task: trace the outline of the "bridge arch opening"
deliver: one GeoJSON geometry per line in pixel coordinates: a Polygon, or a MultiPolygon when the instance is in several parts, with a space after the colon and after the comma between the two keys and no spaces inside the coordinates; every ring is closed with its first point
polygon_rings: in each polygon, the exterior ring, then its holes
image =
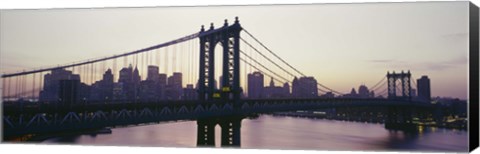
{"type": "Polygon", "coordinates": [[[224,59],[223,47],[222,42],[217,42],[215,45],[214,49],[215,55],[214,59],[215,75],[215,89],[217,90],[221,88],[222,82],[221,78],[222,78],[223,65],[222,63],[224,59]]]}
{"type": "Polygon", "coordinates": [[[214,130],[215,128],[215,147],[221,147],[221,137],[222,139],[221,132],[222,128],[221,127],[219,124],[216,124],[214,130]]]}

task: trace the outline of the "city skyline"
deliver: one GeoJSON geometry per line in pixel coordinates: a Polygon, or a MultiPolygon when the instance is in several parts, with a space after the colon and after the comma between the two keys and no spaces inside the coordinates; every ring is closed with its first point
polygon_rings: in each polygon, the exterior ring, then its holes
{"type": "Polygon", "coordinates": [[[220,26],[225,18],[232,22],[234,16],[239,16],[243,26],[255,35],[280,56],[309,76],[314,76],[318,82],[344,93],[348,93],[356,85],[364,84],[370,86],[386,75],[386,71],[412,71],[414,81],[424,75],[428,75],[431,80],[432,96],[457,97],[463,99],[467,99],[467,23],[467,12],[462,2],[440,2],[434,3],[412,5],[411,3],[394,4],[390,3],[365,5],[361,4],[336,4],[272,7],[268,12],[269,6],[215,7],[211,8],[197,7],[189,8],[198,15],[188,16],[180,10],[187,8],[149,8],[70,10],[38,10],[2,11],[1,26],[1,63],[2,71],[9,72],[40,66],[64,64],[79,60],[118,54],[165,42],[186,34],[199,31],[201,25],[208,25],[213,21],[216,27],[220,26]],[[52,60],[48,55],[57,55],[65,58],[52,60]],[[18,64],[23,58],[35,59],[18,64]],[[217,11],[226,13],[222,15],[211,15],[217,11]],[[337,14],[328,14],[335,9],[337,14]],[[303,56],[294,56],[300,51],[303,56]],[[459,11],[446,11],[453,9],[459,11]],[[290,19],[286,23],[284,19],[290,19]],[[356,25],[353,29],[350,25],[356,25]],[[25,46],[25,42],[30,46],[25,46]]]}
{"type": "MultiPolygon", "coordinates": [[[[59,101],[62,103],[78,103],[81,101],[101,101],[124,100],[154,101],[163,100],[196,100],[198,96],[197,92],[198,88],[198,83],[194,84],[183,83],[182,72],[174,72],[170,75],[159,72],[158,66],[149,65],[147,75],[142,79],[137,67],[130,66],[120,69],[118,80],[114,80],[114,73],[110,68],[105,71],[100,79],[94,81],[90,84],[85,83],[86,79],[81,79],[81,75],[76,74],[72,71],[61,69],[55,69],[44,75],[43,81],[43,85],[33,96],[38,95],[38,101],[59,101]],[[69,101],[64,101],[67,97],[69,101]],[[68,89],[74,89],[73,91],[68,89]]],[[[275,86],[275,80],[272,76],[268,84],[264,82],[265,80],[263,72],[255,71],[248,74],[246,87],[240,87],[242,90],[241,94],[243,98],[255,99],[288,98],[385,98],[390,97],[385,90],[381,92],[371,89],[363,84],[358,87],[358,94],[353,86],[350,93],[339,94],[335,95],[331,90],[324,93],[319,92],[317,81],[314,77],[305,77],[295,78],[291,81],[284,82],[282,86],[275,86]]],[[[422,102],[429,102],[433,99],[435,100],[444,98],[432,98],[428,76],[423,76],[417,80],[418,85],[413,86],[410,93],[412,100],[422,102]]],[[[214,83],[215,90],[219,91],[223,88],[221,78],[214,83]]]]}

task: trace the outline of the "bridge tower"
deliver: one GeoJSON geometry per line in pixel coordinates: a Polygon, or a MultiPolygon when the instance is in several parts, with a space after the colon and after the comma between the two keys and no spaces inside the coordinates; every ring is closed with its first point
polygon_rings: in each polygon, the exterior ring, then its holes
{"type": "Polygon", "coordinates": [[[399,99],[406,100],[410,101],[411,99],[411,82],[410,84],[411,78],[411,74],[409,70],[406,74],[402,71],[401,73],[395,73],[394,71],[391,73],[387,72],[388,92],[388,98],[391,99],[399,99]],[[401,95],[397,96],[397,85],[398,81],[400,81],[401,95]]]}
{"type": "MultiPolygon", "coordinates": [[[[238,18],[236,16],[234,24],[229,26],[227,21],[227,19],[222,27],[215,29],[212,22],[209,29],[205,30],[203,24],[199,34],[200,44],[200,57],[198,89],[199,102],[207,103],[215,101],[222,101],[222,103],[232,104],[234,112],[239,108],[239,104],[241,91],[240,86],[240,43],[239,45],[241,28],[238,18]],[[222,72],[222,86],[218,92],[215,88],[215,47],[217,43],[221,43],[223,49],[222,72]]],[[[201,119],[197,120],[197,145],[214,146],[215,132],[214,128],[218,123],[222,128],[222,146],[240,146],[240,137],[241,117],[220,117],[216,118],[201,119]]]]}
{"type": "MultiPolygon", "coordinates": [[[[402,72],[400,73],[395,73],[394,71],[391,73],[387,72],[388,92],[388,99],[400,100],[405,101],[411,101],[411,84],[410,82],[411,74],[409,70],[407,73],[402,72]],[[402,94],[397,96],[397,88],[400,88],[402,94]],[[400,87],[397,87],[398,82],[400,82],[400,87]]],[[[384,123],[386,129],[395,130],[416,131],[416,127],[417,125],[412,122],[412,116],[413,112],[411,108],[405,107],[387,107],[387,117],[384,123]]]]}

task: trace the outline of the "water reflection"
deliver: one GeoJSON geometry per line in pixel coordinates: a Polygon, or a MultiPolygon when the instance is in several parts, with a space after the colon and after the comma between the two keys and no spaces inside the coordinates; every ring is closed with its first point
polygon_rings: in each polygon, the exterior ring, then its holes
{"type": "MultiPolygon", "coordinates": [[[[467,144],[468,136],[466,131],[442,129],[443,128],[430,128],[426,127],[417,133],[407,133],[400,131],[387,131],[382,124],[375,124],[359,122],[351,122],[328,120],[296,118],[288,117],[278,117],[263,115],[256,119],[246,119],[242,121],[241,135],[241,148],[285,149],[341,150],[387,151],[391,150],[400,151],[459,151],[464,152],[468,149],[467,144]]],[[[155,146],[170,147],[196,147],[196,122],[192,121],[181,122],[112,129],[112,134],[100,134],[96,136],[84,135],[53,138],[43,142],[45,143],[71,143],[89,145],[155,146]]],[[[216,130],[216,145],[219,147],[220,130],[216,130]]]]}

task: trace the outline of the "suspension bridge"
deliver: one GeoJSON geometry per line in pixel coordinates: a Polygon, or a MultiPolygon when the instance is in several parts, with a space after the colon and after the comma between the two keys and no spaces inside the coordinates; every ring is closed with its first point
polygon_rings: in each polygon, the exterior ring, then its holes
{"type": "Polygon", "coordinates": [[[126,53],[62,65],[2,74],[3,128],[4,140],[30,134],[44,134],[104,128],[109,127],[137,125],[167,121],[190,120],[197,120],[197,145],[214,146],[215,125],[221,125],[221,146],[240,146],[240,138],[241,120],[254,114],[288,111],[341,108],[370,107],[382,107],[386,108],[385,127],[399,129],[414,127],[411,118],[432,107],[427,103],[412,101],[411,72],[390,72],[369,89],[378,93],[367,96],[353,96],[330,88],[303,73],[297,68],[283,59],[242,26],[237,17],[232,25],[225,21],[222,26],[215,28],[213,22],[207,30],[203,25],[199,32],[164,43],[126,53]],[[263,88],[263,76],[269,77],[272,81],[270,95],[257,95],[254,89],[263,88]],[[284,87],[275,87],[274,82],[284,84],[284,87]],[[321,94],[330,94],[330,97],[320,97],[321,94]],[[261,74],[261,78],[251,74],[261,74]],[[252,81],[261,81],[261,84],[252,81]],[[241,32],[246,34],[243,38],[241,32]]]}

